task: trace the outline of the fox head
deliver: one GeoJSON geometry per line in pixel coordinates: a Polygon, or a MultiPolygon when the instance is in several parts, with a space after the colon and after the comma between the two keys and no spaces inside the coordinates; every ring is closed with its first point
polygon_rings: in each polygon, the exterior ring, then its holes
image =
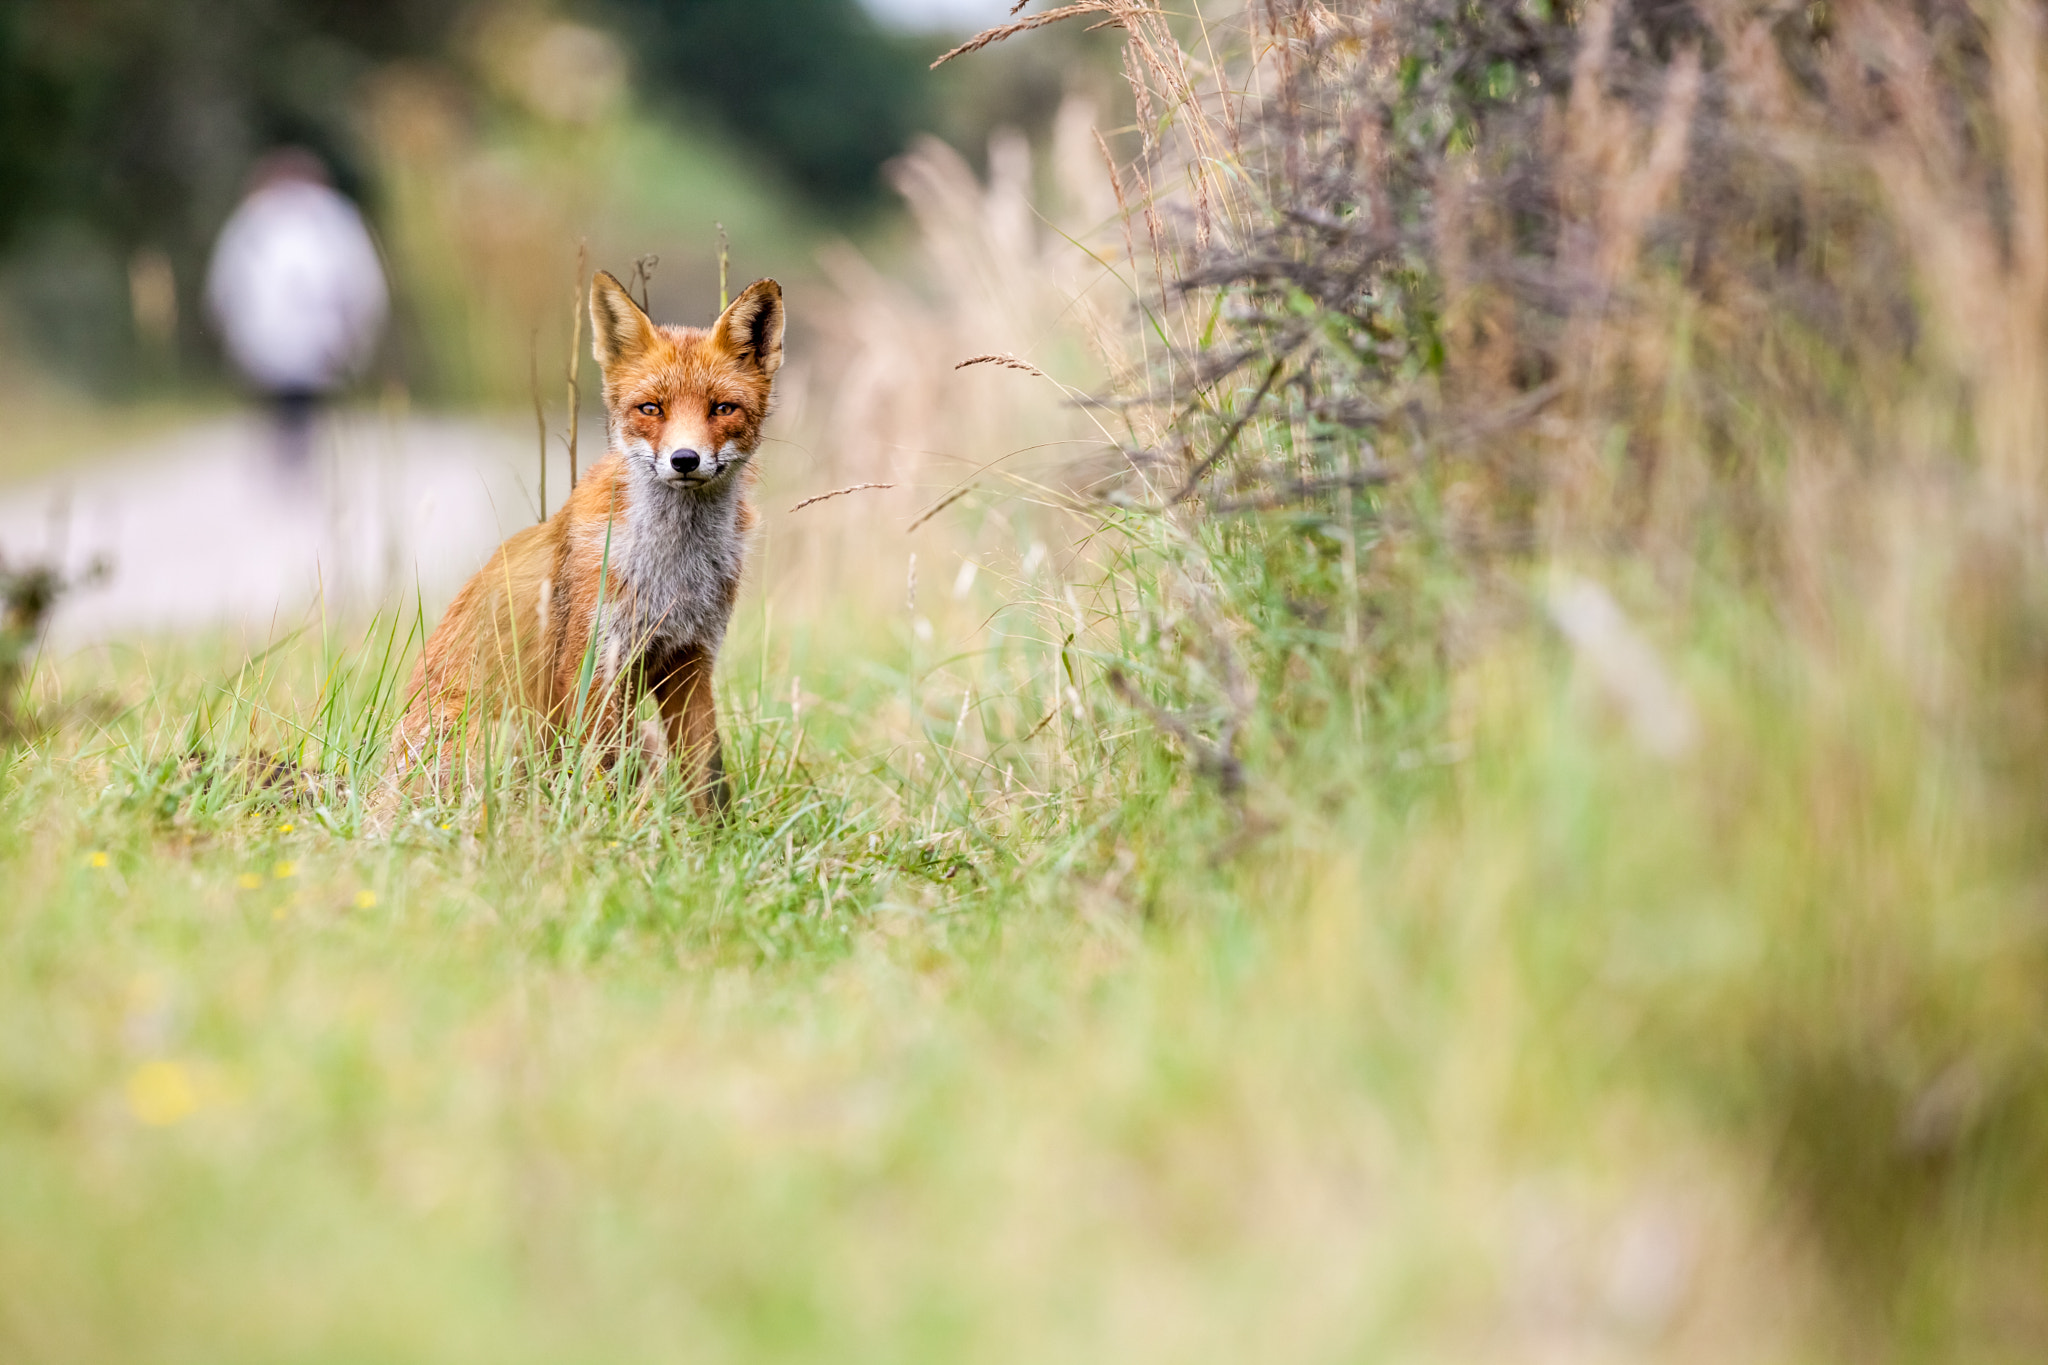
{"type": "Polygon", "coordinates": [[[656,325],[613,276],[600,270],[592,281],[590,301],[594,354],[601,367],[612,444],[632,469],[679,490],[714,486],[748,463],[757,449],[775,375],[783,357],[784,311],[780,286],[767,278],[748,286],[708,329],[656,325]]]}

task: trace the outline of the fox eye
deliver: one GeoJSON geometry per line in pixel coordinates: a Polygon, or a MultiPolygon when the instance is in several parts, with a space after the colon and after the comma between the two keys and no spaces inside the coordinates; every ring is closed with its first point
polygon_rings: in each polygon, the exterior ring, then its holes
{"type": "Polygon", "coordinates": [[[652,402],[638,404],[638,411],[644,415],[653,416],[658,416],[662,413],[660,404],[652,402]]]}
{"type": "Polygon", "coordinates": [[[713,407],[712,411],[714,416],[727,416],[738,411],[738,405],[730,402],[720,402],[713,407]]]}

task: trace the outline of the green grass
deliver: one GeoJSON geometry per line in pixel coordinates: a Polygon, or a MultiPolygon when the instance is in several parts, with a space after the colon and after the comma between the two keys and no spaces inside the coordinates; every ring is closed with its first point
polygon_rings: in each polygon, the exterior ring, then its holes
{"type": "Polygon", "coordinates": [[[1675,763],[1643,755],[1560,644],[1536,627],[1407,695],[1347,705],[1277,631],[1253,647],[1263,692],[1242,807],[1223,799],[1101,688],[1035,733],[1057,657],[1023,631],[984,655],[915,662],[909,635],[812,624],[734,643],[723,682],[738,804],[725,826],[696,823],[679,792],[498,768],[489,791],[367,833],[356,785],[375,756],[404,626],[292,640],[252,663],[198,644],[65,662],[37,694],[100,708],[7,757],[0,798],[0,1357],[19,1361],[1300,1360],[1524,1358],[1855,1359],[1874,1342],[1919,1343],[1917,1358],[2028,1359],[2042,1279],[2044,963],[2030,847],[1989,750],[1923,716],[1879,661],[1818,664],[1753,616],[1703,617],[1675,655],[1706,739],[1675,763]],[[345,776],[296,805],[187,754],[283,751],[345,776]]]}
{"type": "MultiPolygon", "coordinates": [[[[2005,190],[1942,222],[1957,246],[1902,277],[1859,231],[1880,213],[1802,162],[1814,204],[1811,275],[1747,237],[1765,199],[1738,201],[1715,251],[1748,286],[1681,281],[1627,229],[1616,292],[1534,289],[1521,329],[1462,321],[1451,269],[1417,265],[1414,318],[1349,318],[1358,276],[1330,270],[1334,299],[1274,298],[1273,326],[1324,309],[1323,347],[1249,424],[1269,347],[1250,294],[1177,295],[1144,318],[1189,356],[1237,338],[1254,362],[1104,436],[1165,462],[1067,463],[923,521],[851,502],[768,520],[754,572],[776,614],[746,609],[720,674],[734,810],[708,825],[665,780],[615,781],[502,741],[476,787],[380,819],[372,797],[417,617],[306,631],[259,655],[193,640],[45,662],[32,700],[55,727],[0,756],[0,1362],[962,1362],[2034,1362],[2048,1355],[2048,632],[2032,285],[1995,288],[2005,190]],[[2013,363],[1938,353],[1944,329],[1898,288],[1969,302],[2013,363]],[[1257,517],[1226,510],[1234,494],[1374,465],[1389,482],[1284,495],[1257,517]],[[1905,327],[1813,333],[1812,286],[1905,327]],[[1312,396],[1415,416],[1368,432],[1315,426],[1312,396]],[[1153,506],[1229,441],[1202,508],[1153,506]],[[305,798],[249,780],[259,754],[314,770],[305,798]],[[1075,485],[1126,496],[1063,521],[1075,485]]],[[[899,388],[934,407],[919,496],[930,507],[966,466],[1042,434],[990,400],[981,434],[942,369],[899,388]]],[[[843,435],[896,455],[897,427],[842,431],[837,399],[797,433],[775,507],[820,490],[843,435]]],[[[1627,172],[1632,124],[1550,112],[1523,152],[1627,172]]],[[[471,204],[424,158],[409,259],[456,259],[471,204]]],[[[550,273],[481,261],[494,308],[559,316],[550,273]]],[[[533,333],[471,312],[451,275],[447,332],[505,346],[533,333]]],[[[1448,1],[1395,9],[1435,54],[1429,15],[1487,28],[1494,12],[1448,1]]],[[[534,144],[524,184],[616,168],[534,144]]],[[[1476,171],[1457,132],[1415,195],[1476,171]]],[[[1558,253],[1616,214],[1565,205],[1558,253]]],[[[1973,169],[1926,184],[2027,185],[1973,169]]],[[[614,151],[661,153],[626,126],[614,151]]]]}

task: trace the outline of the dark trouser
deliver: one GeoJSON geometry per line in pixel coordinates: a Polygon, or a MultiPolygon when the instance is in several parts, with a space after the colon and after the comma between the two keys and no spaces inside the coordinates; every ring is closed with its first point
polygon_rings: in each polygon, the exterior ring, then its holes
{"type": "Polygon", "coordinates": [[[312,429],[322,395],[310,388],[275,391],[271,396],[275,423],[277,461],[288,476],[301,477],[310,470],[312,429]]]}

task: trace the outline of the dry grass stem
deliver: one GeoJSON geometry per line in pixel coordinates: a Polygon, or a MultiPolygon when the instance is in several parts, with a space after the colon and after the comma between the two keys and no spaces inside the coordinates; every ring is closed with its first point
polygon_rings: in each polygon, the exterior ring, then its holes
{"type": "Polygon", "coordinates": [[[990,353],[975,356],[957,363],[953,368],[959,370],[980,365],[991,365],[1023,372],[1042,378],[1049,378],[1038,367],[1011,355],[990,353]]]}
{"type": "Polygon", "coordinates": [[[806,498],[789,509],[792,513],[824,501],[860,491],[890,489],[896,487],[894,483],[872,482],[863,482],[836,489],[825,493],[806,498]]]}
{"type": "Polygon", "coordinates": [[[1016,35],[1056,22],[1084,14],[1109,12],[1113,7],[1109,0],[1084,0],[1084,3],[1071,4],[1037,14],[1018,21],[984,30],[960,45],[944,53],[930,64],[932,70],[950,61],[1016,35]]]}

